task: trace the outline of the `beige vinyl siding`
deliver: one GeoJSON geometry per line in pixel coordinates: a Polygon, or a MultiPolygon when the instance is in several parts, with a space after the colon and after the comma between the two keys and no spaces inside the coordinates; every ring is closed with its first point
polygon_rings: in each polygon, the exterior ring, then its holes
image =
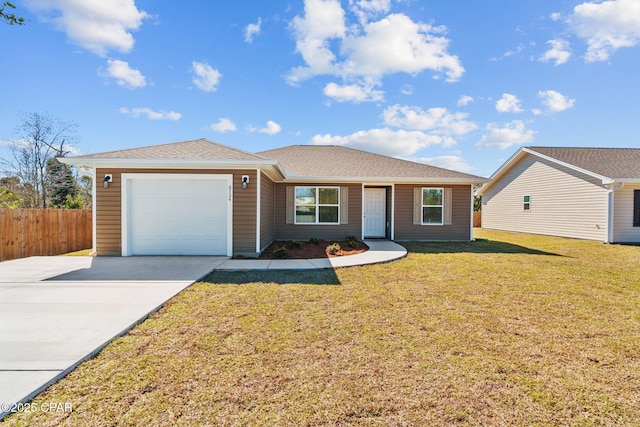
{"type": "Polygon", "coordinates": [[[471,185],[405,185],[395,185],[395,240],[402,241],[470,241],[471,215],[471,185]],[[414,224],[414,189],[429,188],[450,188],[452,196],[451,205],[451,225],[426,225],[414,224]]]}
{"type": "Polygon", "coordinates": [[[274,240],[275,232],[274,220],[275,216],[274,208],[275,196],[275,185],[273,181],[264,174],[261,174],[261,196],[260,200],[261,204],[260,209],[260,249],[263,250],[274,240]]]}
{"type": "MultiPolygon", "coordinates": [[[[289,240],[294,239],[307,240],[312,237],[328,240],[342,240],[347,236],[354,236],[359,237],[362,233],[361,227],[362,215],[362,188],[361,184],[331,184],[331,186],[338,186],[342,188],[348,187],[348,224],[330,225],[306,224],[288,224],[286,220],[286,213],[287,209],[286,196],[286,187],[294,187],[298,184],[286,183],[275,185],[275,240],[289,240]]],[[[327,185],[322,183],[306,183],[298,185],[305,186],[322,186],[327,185]]]]}
{"type": "Polygon", "coordinates": [[[134,169],[104,168],[96,171],[98,177],[102,177],[108,173],[113,175],[113,181],[106,190],[101,186],[102,182],[98,179],[96,191],[96,249],[97,255],[121,255],[121,191],[122,173],[212,174],[233,174],[233,190],[234,194],[233,207],[233,254],[256,254],[256,218],[257,182],[255,170],[240,170],[166,169],[134,169]],[[249,175],[250,183],[247,189],[242,189],[241,175],[249,175]]]}
{"type": "Polygon", "coordinates": [[[603,241],[607,239],[607,192],[600,180],[529,154],[514,165],[483,194],[482,217],[482,227],[486,228],[603,241]],[[523,207],[523,198],[526,194],[530,196],[530,211],[525,211],[523,207]]]}
{"type": "Polygon", "coordinates": [[[627,184],[621,189],[613,193],[614,201],[614,222],[612,242],[621,243],[636,243],[640,242],[640,227],[633,227],[634,198],[634,190],[640,190],[640,184],[634,185],[627,184]]]}

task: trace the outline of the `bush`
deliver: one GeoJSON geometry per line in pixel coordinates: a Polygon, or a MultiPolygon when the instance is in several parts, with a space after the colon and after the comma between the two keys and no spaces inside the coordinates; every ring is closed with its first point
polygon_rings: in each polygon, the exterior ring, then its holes
{"type": "Polygon", "coordinates": [[[326,253],[333,255],[336,255],[341,249],[340,245],[338,243],[334,243],[332,244],[327,246],[326,249],[326,253]]]}
{"type": "Polygon", "coordinates": [[[299,240],[293,240],[289,243],[291,243],[292,248],[300,248],[302,246],[303,242],[299,240]]]}
{"type": "Polygon", "coordinates": [[[311,237],[309,240],[309,242],[313,244],[318,245],[320,241],[319,240],[319,239],[315,237],[311,237]]]}
{"type": "Polygon", "coordinates": [[[360,242],[359,241],[355,236],[347,236],[346,239],[348,243],[348,246],[352,248],[356,248],[358,247],[360,242]]]}
{"type": "Polygon", "coordinates": [[[280,259],[284,259],[288,258],[289,254],[288,250],[284,246],[274,250],[274,252],[273,253],[276,258],[280,259]]]}

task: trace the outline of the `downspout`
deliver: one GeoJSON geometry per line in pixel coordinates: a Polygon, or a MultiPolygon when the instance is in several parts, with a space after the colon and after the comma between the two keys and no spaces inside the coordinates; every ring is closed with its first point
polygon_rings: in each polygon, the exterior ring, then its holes
{"type": "Polygon", "coordinates": [[[608,202],[607,217],[607,236],[605,242],[606,244],[612,243],[613,239],[614,217],[614,192],[619,190],[624,187],[624,182],[617,182],[613,181],[606,185],[607,191],[608,202]]]}

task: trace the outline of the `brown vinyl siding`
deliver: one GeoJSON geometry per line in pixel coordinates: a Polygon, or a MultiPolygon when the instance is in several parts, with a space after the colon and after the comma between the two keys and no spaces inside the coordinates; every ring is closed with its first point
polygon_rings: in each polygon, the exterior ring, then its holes
{"type": "Polygon", "coordinates": [[[96,170],[97,181],[96,196],[96,249],[97,255],[121,255],[122,248],[121,235],[122,220],[121,215],[121,185],[123,173],[195,174],[233,174],[233,190],[234,194],[233,207],[233,254],[256,254],[256,214],[257,176],[255,170],[222,170],[214,169],[210,170],[198,169],[135,169],[105,168],[96,170]],[[108,173],[113,175],[113,180],[108,189],[103,189],[101,178],[108,173]],[[250,183],[247,189],[242,189],[241,179],[242,175],[249,175],[250,183]]]}
{"type": "Polygon", "coordinates": [[[97,255],[121,255],[121,181],[121,173],[111,169],[96,169],[96,229],[95,248],[97,255]],[[113,179],[108,189],[103,188],[102,180],[107,172],[113,175],[113,179]]]}
{"type": "Polygon", "coordinates": [[[261,174],[261,187],[260,226],[260,249],[263,250],[274,240],[275,232],[274,220],[275,214],[274,209],[275,185],[273,181],[264,174],[261,174]]]}
{"type": "Polygon", "coordinates": [[[284,183],[275,185],[275,240],[289,240],[293,239],[306,240],[312,237],[327,240],[342,240],[347,236],[353,236],[360,237],[362,232],[361,224],[362,212],[362,186],[359,184],[330,184],[333,186],[348,187],[349,200],[348,211],[348,224],[330,225],[318,225],[286,224],[286,186],[322,186],[328,184],[318,183],[308,183],[302,184],[284,183]]]}
{"type": "Polygon", "coordinates": [[[395,186],[395,240],[402,241],[470,241],[471,215],[471,185],[408,185],[400,184],[395,186]],[[413,225],[413,206],[414,188],[452,188],[452,225],[413,225]]]}
{"type": "Polygon", "coordinates": [[[257,213],[257,174],[255,170],[227,170],[225,171],[217,171],[212,173],[233,173],[233,189],[234,193],[233,212],[233,255],[256,255],[256,235],[257,213]],[[247,189],[243,189],[241,179],[243,175],[249,175],[249,184],[247,189]]]}

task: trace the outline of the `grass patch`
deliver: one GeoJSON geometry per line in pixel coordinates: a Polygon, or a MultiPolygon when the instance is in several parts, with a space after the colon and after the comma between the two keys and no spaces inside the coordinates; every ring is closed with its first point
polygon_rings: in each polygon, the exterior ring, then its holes
{"type": "Polygon", "coordinates": [[[91,256],[91,255],[93,251],[92,249],[84,249],[86,250],[81,250],[67,253],[60,255],[63,256],[91,256]]]}
{"type": "Polygon", "coordinates": [[[477,230],[478,243],[411,243],[407,258],[388,264],[320,271],[216,273],[172,299],[164,308],[34,400],[35,404],[71,401],[75,412],[69,414],[33,413],[10,416],[6,425],[52,426],[101,425],[355,426],[422,425],[544,426],[567,425],[637,425],[640,408],[640,248],[541,236],[477,230]]]}

